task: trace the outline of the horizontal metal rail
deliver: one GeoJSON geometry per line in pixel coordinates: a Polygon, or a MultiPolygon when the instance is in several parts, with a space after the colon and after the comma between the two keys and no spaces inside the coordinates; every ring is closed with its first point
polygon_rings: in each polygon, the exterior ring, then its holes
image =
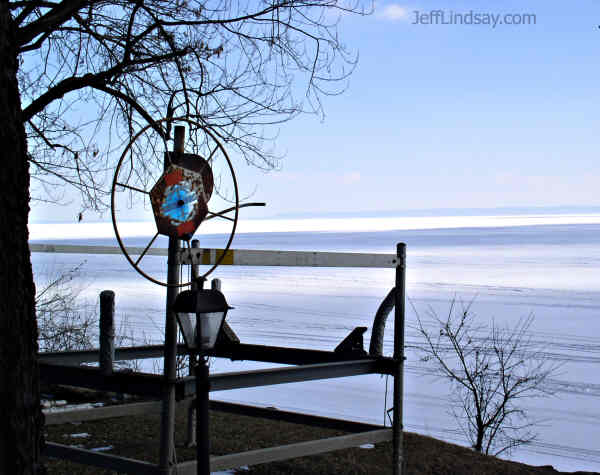
{"type": "MultiPolygon", "coordinates": [[[[102,407],[95,407],[83,409],[63,410],[48,412],[44,409],[45,425],[56,425],[74,422],[78,422],[99,420],[116,417],[133,416],[160,412],[161,406],[161,401],[146,402],[114,405],[102,407]]],[[[192,400],[186,400],[187,403],[192,400]]]]}
{"type": "Polygon", "coordinates": [[[86,449],[82,449],[46,441],[43,456],[65,459],[81,464],[90,465],[115,471],[121,473],[125,473],[149,475],[159,474],[163,473],[156,465],[151,463],[127,458],[115,455],[98,452],[86,449]]]}
{"type": "Polygon", "coordinates": [[[165,381],[163,376],[150,374],[131,372],[115,372],[110,375],[103,375],[98,367],[93,367],[62,365],[47,363],[39,361],[40,379],[43,383],[65,385],[121,393],[135,394],[155,398],[161,398],[163,394],[163,388],[165,381]]]}
{"type": "Polygon", "coordinates": [[[223,258],[224,250],[220,249],[182,249],[179,253],[179,262],[183,264],[189,264],[212,265],[222,258],[220,265],[259,266],[321,267],[357,267],[380,268],[396,268],[397,258],[392,254],[375,254],[299,251],[249,250],[227,250],[223,258]]]}
{"type": "MultiPolygon", "coordinates": [[[[308,381],[377,373],[382,374],[387,374],[388,366],[381,361],[373,359],[363,359],[339,362],[323,363],[317,364],[259,370],[213,374],[209,376],[210,392],[225,390],[308,381]]],[[[182,399],[195,393],[196,387],[195,377],[191,376],[179,380],[177,384],[178,399],[182,399]]]]}
{"type": "MultiPolygon", "coordinates": [[[[348,354],[329,351],[319,350],[235,343],[230,345],[219,346],[208,352],[209,356],[238,360],[246,360],[295,365],[300,364],[313,364],[340,361],[347,361],[349,358],[348,354]]],[[[39,361],[56,364],[68,364],[75,365],[99,361],[99,349],[74,351],[39,353],[39,361]]],[[[133,347],[120,347],[115,349],[115,361],[134,360],[148,358],[161,358],[164,354],[164,345],[146,345],[133,347]]],[[[185,355],[189,351],[181,343],[178,347],[178,354],[185,355]]]]}
{"type": "Polygon", "coordinates": [[[214,374],[209,377],[211,391],[215,391],[289,383],[360,375],[382,372],[382,365],[376,360],[367,359],[365,360],[356,360],[289,367],[218,374],[214,374]]]}
{"type": "MultiPolygon", "coordinates": [[[[39,353],[38,356],[39,361],[55,364],[65,364],[78,365],[82,363],[99,362],[99,349],[92,349],[90,350],[39,353]]],[[[164,345],[148,345],[132,347],[120,347],[115,349],[115,361],[135,360],[149,358],[162,358],[164,355],[164,345]]],[[[189,352],[182,343],[178,347],[178,354],[186,354],[189,352]]]]}
{"type": "Polygon", "coordinates": [[[225,358],[233,360],[244,360],[296,365],[315,364],[342,361],[347,361],[350,359],[360,359],[359,356],[341,352],[296,348],[246,344],[240,343],[236,344],[218,346],[214,349],[209,351],[207,355],[221,358],[225,358]]]}
{"type": "MultiPolygon", "coordinates": [[[[316,380],[376,373],[389,375],[394,366],[387,360],[364,358],[366,359],[353,360],[259,370],[213,374],[209,376],[210,390],[215,391],[316,380]]],[[[61,365],[39,361],[40,381],[50,384],[60,384],[106,391],[142,395],[148,397],[161,397],[165,381],[163,376],[150,374],[131,372],[115,372],[110,375],[103,375],[99,368],[81,366],[61,365]]],[[[181,400],[196,393],[195,377],[191,376],[176,381],[177,400],[181,400]]]]}
{"type": "Polygon", "coordinates": [[[380,425],[366,423],[349,420],[338,419],[321,416],[282,410],[270,407],[269,408],[245,405],[215,400],[210,400],[209,405],[210,409],[215,411],[279,421],[287,422],[309,426],[343,431],[353,433],[371,431],[385,428],[380,425]]]}
{"type": "MultiPolygon", "coordinates": [[[[361,253],[348,253],[301,251],[251,250],[236,250],[230,249],[225,254],[220,265],[252,266],[324,267],[396,268],[398,258],[393,254],[361,253]]],[[[89,254],[121,254],[121,248],[114,246],[72,245],[31,243],[29,247],[31,252],[89,254]]],[[[214,265],[223,255],[224,249],[181,249],[177,259],[179,263],[187,264],[214,265]]],[[[158,256],[167,256],[167,248],[151,248],[144,254],[158,256]]],[[[145,247],[126,247],[129,255],[139,255],[145,252],[145,247]]]]}
{"type": "MultiPolygon", "coordinates": [[[[120,247],[116,246],[77,245],[51,244],[43,244],[29,243],[30,252],[71,254],[122,254],[120,247]]],[[[151,248],[144,254],[148,255],[163,256],[167,256],[167,248],[151,248]]],[[[127,250],[130,255],[138,255],[143,253],[145,249],[144,247],[127,247],[127,250]]]]}
{"type": "MultiPolygon", "coordinates": [[[[248,466],[312,455],[359,446],[368,443],[378,443],[392,440],[392,429],[381,429],[377,430],[303,442],[256,450],[220,456],[213,456],[210,460],[211,471],[226,470],[244,466],[248,466]]],[[[196,461],[180,463],[176,467],[177,475],[196,475],[196,461]]]]}
{"type": "MultiPolygon", "coordinates": [[[[360,422],[332,418],[270,408],[253,406],[221,401],[211,400],[208,407],[214,411],[293,423],[316,427],[338,430],[351,433],[382,429],[382,426],[360,422]]],[[[131,403],[81,409],[67,409],[51,412],[44,409],[45,425],[57,425],[75,422],[101,420],[109,418],[143,415],[161,412],[161,401],[149,401],[145,402],[131,403]]],[[[187,410],[194,400],[192,396],[177,403],[177,410],[187,410]]]]}

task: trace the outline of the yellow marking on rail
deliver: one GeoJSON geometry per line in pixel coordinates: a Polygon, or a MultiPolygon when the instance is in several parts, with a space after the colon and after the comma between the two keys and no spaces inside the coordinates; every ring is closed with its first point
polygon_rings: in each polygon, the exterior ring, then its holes
{"type": "Polygon", "coordinates": [[[221,249],[217,249],[216,252],[216,258],[215,262],[219,262],[217,261],[224,255],[223,259],[220,264],[223,265],[233,265],[234,261],[234,253],[232,250],[228,250],[225,252],[221,249]]]}
{"type": "MultiPolygon", "coordinates": [[[[224,249],[218,249],[214,250],[204,249],[202,255],[201,261],[202,265],[208,265],[215,264],[221,257],[224,253],[224,249]]],[[[228,250],[219,265],[234,265],[234,250],[228,250]]]]}

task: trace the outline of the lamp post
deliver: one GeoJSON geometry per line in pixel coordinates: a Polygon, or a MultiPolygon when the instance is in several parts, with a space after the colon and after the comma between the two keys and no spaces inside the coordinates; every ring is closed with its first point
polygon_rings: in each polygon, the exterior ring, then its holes
{"type": "Polygon", "coordinates": [[[188,350],[198,353],[198,361],[195,369],[196,383],[196,429],[197,475],[210,475],[210,449],[209,426],[209,370],[204,352],[215,347],[217,338],[227,314],[228,310],[232,308],[228,305],[224,296],[219,290],[197,288],[192,290],[186,290],[178,294],[173,307],[183,334],[185,343],[188,350]]]}

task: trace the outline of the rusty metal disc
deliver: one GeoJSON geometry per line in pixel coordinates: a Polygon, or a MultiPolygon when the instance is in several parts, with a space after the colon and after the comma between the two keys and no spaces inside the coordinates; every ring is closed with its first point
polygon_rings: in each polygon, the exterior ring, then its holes
{"type": "Polygon", "coordinates": [[[189,241],[201,223],[208,216],[208,205],[214,186],[214,180],[211,167],[205,159],[198,155],[186,154],[179,154],[178,159],[170,164],[149,192],[154,216],[159,234],[189,241]]]}

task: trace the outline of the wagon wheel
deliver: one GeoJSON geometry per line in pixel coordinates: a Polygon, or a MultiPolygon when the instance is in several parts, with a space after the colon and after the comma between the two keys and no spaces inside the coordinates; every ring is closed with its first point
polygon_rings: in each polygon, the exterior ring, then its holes
{"type": "MultiPolygon", "coordinates": [[[[133,165],[134,156],[132,152],[133,144],[153,126],[149,124],[138,132],[130,141],[121,155],[114,174],[111,190],[111,216],[116,239],[123,254],[136,271],[141,275],[152,282],[165,287],[184,287],[190,285],[191,281],[178,284],[170,284],[151,275],[141,268],[141,262],[151,249],[160,233],[158,232],[152,237],[144,248],[138,248],[128,251],[122,240],[118,225],[116,196],[119,191],[125,190],[150,198],[150,189],[129,184],[132,179],[135,169],[133,165]],[[139,256],[135,259],[131,255],[139,256]]],[[[201,166],[203,177],[210,171],[210,180],[212,181],[211,165],[219,154],[223,156],[227,165],[226,170],[229,174],[233,185],[234,197],[232,201],[233,206],[217,211],[208,210],[204,221],[216,218],[224,219],[231,222],[231,227],[227,241],[223,251],[216,261],[199,279],[204,279],[218,267],[224,259],[233,240],[237,225],[240,206],[237,179],[230,159],[225,149],[213,132],[204,126],[194,121],[184,118],[165,118],[156,121],[155,124],[182,122],[186,123],[198,133],[203,135],[202,140],[203,146],[208,150],[207,159],[200,157],[204,162],[201,166]],[[233,212],[233,216],[227,215],[233,212]]],[[[191,198],[184,196],[177,200],[177,206],[184,206],[189,205],[191,198]]],[[[166,139],[162,138],[165,152],[168,149],[166,139]]],[[[170,154],[168,151],[165,157],[168,164],[170,154]]],[[[209,190],[212,192],[212,182],[209,190]]],[[[139,162],[145,167],[145,163],[139,162]]]]}

